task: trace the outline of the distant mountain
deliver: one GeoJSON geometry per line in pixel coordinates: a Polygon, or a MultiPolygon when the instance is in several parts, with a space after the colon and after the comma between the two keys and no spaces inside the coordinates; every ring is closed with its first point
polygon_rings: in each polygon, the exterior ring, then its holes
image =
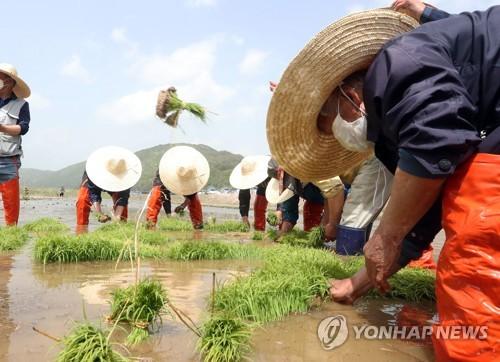
{"type": "MultiPolygon", "coordinates": [[[[21,168],[20,173],[22,187],[41,188],[57,188],[64,186],[67,188],[75,188],[79,187],[85,166],[85,162],[81,162],[56,171],[48,171],[26,168],[21,168]]],[[[229,176],[232,170],[241,160],[243,156],[224,151],[218,151],[206,145],[197,145],[185,144],[196,149],[206,157],[210,165],[211,172],[209,181],[207,187],[220,188],[230,187],[229,182],[229,176]]],[[[142,162],[143,172],[139,182],[134,189],[141,191],[147,191],[151,188],[151,184],[162,156],[169,148],[182,144],[170,144],[166,145],[160,145],[135,152],[142,162]]]]}

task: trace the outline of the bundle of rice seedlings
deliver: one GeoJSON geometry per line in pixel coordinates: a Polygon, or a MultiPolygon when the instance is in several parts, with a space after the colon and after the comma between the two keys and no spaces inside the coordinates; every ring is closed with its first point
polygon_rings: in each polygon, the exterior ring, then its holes
{"type": "Polygon", "coordinates": [[[309,232],[308,239],[310,247],[319,248],[323,247],[323,245],[325,238],[325,230],[321,227],[315,227],[309,232]]]}
{"type": "Polygon", "coordinates": [[[212,223],[205,225],[205,231],[220,233],[235,232],[249,232],[250,228],[248,224],[245,224],[240,221],[237,221],[229,220],[216,224],[217,223],[212,223]]]}
{"type": "Polygon", "coordinates": [[[27,224],[22,227],[28,232],[37,234],[60,233],[64,233],[69,232],[69,227],[58,220],[50,218],[42,218],[27,224]]]}
{"type": "Polygon", "coordinates": [[[0,251],[14,251],[19,249],[26,244],[29,238],[28,233],[24,229],[15,227],[5,227],[0,229],[0,251]]]}
{"type": "Polygon", "coordinates": [[[176,89],[173,87],[168,88],[170,89],[160,91],[157,99],[156,114],[159,118],[164,119],[167,124],[175,128],[178,124],[180,114],[185,111],[190,113],[205,123],[206,119],[206,112],[203,106],[196,103],[188,103],[183,101],[178,97],[176,89]]]}
{"type": "Polygon", "coordinates": [[[151,331],[162,323],[162,315],[170,314],[169,310],[166,306],[168,302],[168,298],[167,293],[160,282],[149,279],[145,279],[134,285],[124,288],[117,289],[112,292],[111,309],[111,314],[109,319],[116,322],[126,322],[133,328],[127,339],[127,344],[134,345],[146,339],[151,331]]]}
{"type": "Polygon", "coordinates": [[[214,316],[204,323],[202,330],[202,335],[198,342],[197,347],[203,357],[204,361],[211,362],[232,362],[241,360],[249,350],[251,331],[250,326],[239,318],[232,317],[226,314],[221,314],[214,316]]]}
{"type": "Polygon", "coordinates": [[[257,241],[262,241],[264,239],[264,235],[263,232],[257,231],[255,231],[252,236],[252,240],[257,241]]]}
{"type": "Polygon", "coordinates": [[[69,335],[64,338],[61,342],[64,347],[57,357],[57,362],[93,362],[98,361],[105,362],[124,362],[130,360],[112,349],[109,339],[109,331],[105,331],[88,323],[82,323],[75,326],[72,330],[69,335]]]}
{"type": "Polygon", "coordinates": [[[177,242],[172,244],[167,250],[166,254],[169,259],[182,261],[197,260],[212,260],[235,259],[247,259],[258,258],[262,256],[264,251],[254,245],[234,244],[219,242],[211,242],[190,241],[186,242],[177,242]]]}
{"type": "MultiPolygon", "coordinates": [[[[316,231],[311,238],[309,233],[303,231],[297,230],[291,230],[291,231],[279,237],[276,241],[279,243],[294,246],[308,247],[309,248],[317,247],[317,237],[318,231],[316,231]]],[[[322,244],[318,246],[322,246],[322,244]]]]}
{"type": "Polygon", "coordinates": [[[280,235],[279,236],[279,231],[274,229],[273,229],[266,231],[266,237],[271,240],[273,241],[277,241],[280,235]]]}
{"type": "Polygon", "coordinates": [[[45,263],[50,263],[55,262],[64,263],[88,261],[95,261],[116,260],[120,254],[124,243],[115,239],[109,239],[104,237],[92,234],[86,234],[77,236],[61,234],[54,234],[56,235],[45,236],[36,240],[34,250],[34,256],[36,260],[45,263]]]}
{"type": "Polygon", "coordinates": [[[159,220],[158,225],[158,230],[163,231],[192,231],[193,229],[192,223],[190,221],[178,219],[179,218],[164,218],[159,220]]]}
{"type": "Polygon", "coordinates": [[[266,219],[268,224],[273,227],[278,226],[279,220],[278,216],[277,216],[276,212],[269,212],[266,219]]]}
{"type": "Polygon", "coordinates": [[[414,302],[418,302],[422,300],[435,300],[435,272],[427,269],[413,268],[404,268],[389,279],[389,281],[391,288],[387,296],[393,298],[399,298],[414,302]]]}

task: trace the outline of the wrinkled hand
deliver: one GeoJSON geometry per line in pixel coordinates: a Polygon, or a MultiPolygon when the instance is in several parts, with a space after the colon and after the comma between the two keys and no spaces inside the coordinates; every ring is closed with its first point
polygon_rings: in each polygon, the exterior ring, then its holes
{"type": "Polygon", "coordinates": [[[393,2],[392,7],[394,10],[402,12],[407,14],[419,21],[424,10],[426,6],[425,3],[420,0],[397,0],[393,2]]]}
{"type": "Polygon", "coordinates": [[[365,245],[364,248],[365,264],[369,278],[372,284],[383,293],[390,291],[390,286],[387,280],[390,276],[396,265],[401,251],[401,243],[392,243],[384,240],[381,234],[375,233],[365,245]]]}
{"type": "Polygon", "coordinates": [[[180,205],[176,207],[174,211],[177,214],[179,214],[183,212],[184,211],[184,207],[181,205],[180,205]]]}

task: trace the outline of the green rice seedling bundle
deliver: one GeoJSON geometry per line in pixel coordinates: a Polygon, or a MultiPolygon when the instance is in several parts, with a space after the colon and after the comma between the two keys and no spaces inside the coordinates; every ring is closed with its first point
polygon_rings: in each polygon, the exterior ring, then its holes
{"type": "Polygon", "coordinates": [[[117,352],[112,349],[109,339],[109,332],[96,327],[88,323],[82,323],[75,326],[72,330],[69,335],[64,338],[61,342],[64,347],[57,357],[57,362],[124,362],[129,360],[117,352]]]}
{"type": "Polygon", "coordinates": [[[235,259],[243,259],[256,258],[261,257],[264,251],[254,245],[236,244],[212,241],[188,241],[186,242],[177,242],[172,244],[168,249],[166,254],[169,259],[185,261],[192,260],[212,260],[235,259]]]}
{"type": "Polygon", "coordinates": [[[14,251],[19,249],[26,244],[29,238],[28,234],[23,228],[11,227],[0,228],[0,251],[14,251]]]}
{"type": "Polygon", "coordinates": [[[321,227],[315,227],[309,232],[308,239],[310,247],[319,248],[323,247],[324,242],[325,238],[325,232],[323,228],[321,227]]]}
{"type": "Polygon", "coordinates": [[[266,219],[269,225],[274,227],[278,226],[279,220],[278,216],[276,212],[269,212],[266,219]]]}
{"type": "Polygon", "coordinates": [[[255,231],[252,236],[252,240],[257,241],[262,241],[264,238],[264,233],[259,231],[255,231]]]}
{"type": "Polygon", "coordinates": [[[193,227],[190,221],[184,220],[177,218],[172,217],[170,218],[165,218],[161,219],[158,223],[158,229],[161,231],[192,231],[193,227]]]}
{"type": "Polygon", "coordinates": [[[266,232],[266,237],[271,240],[274,241],[276,241],[279,237],[279,231],[277,230],[271,229],[266,232]]]}
{"type": "Polygon", "coordinates": [[[65,263],[89,261],[97,261],[116,260],[120,254],[123,246],[123,242],[96,235],[88,234],[76,236],[61,234],[57,234],[49,236],[45,236],[36,240],[34,250],[34,256],[36,260],[45,263],[50,263],[54,262],[65,263]]]}
{"type": "MultiPolygon", "coordinates": [[[[310,233],[298,230],[291,230],[291,231],[279,237],[276,241],[279,243],[292,246],[311,247],[318,247],[317,239],[318,231],[314,231],[314,233],[311,237],[310,233]]],[[[322,246],[322,244],[318,246],[322,246]]]]}
{"type": "Polygon", "coordinates": [[[210,362],[232,362],[241,360],[249,349],[251,330],[250,326],[245,322],[238,318],[233,317],[226,314],[220,314],[212,317],[202,325],[201,337],[198,342],[197,346],[205,361],[210,362]]]}
{"type": "Polygon", "coordinates": [[[220,233],[233,232],[248,232],[250,231],[250,227],[246,224],[243,223],[239,221],[235,221],[229,220],[230,221],[225,221],[221,223],[210,223],[206,225],[204,229],[207,231],[212,232],[220,233]]]}
{"type": "Polygon", "coordinates": [[[133,328],[127,339],[127,344],[132,345],[137,344],[149,336],[149,332],[154,328],[159,326],[162,322],[162,315],[170,314],[168,307],[167,309],[168,298],[167,293],[160,282],[149,279],[145,279],[134,285],[124,288],[117,289],[112,292],[111,309],[111,313],[110,320],[117,322],[126,322],[133,328]]]}
{"type": "Polygon", "coordinates": [[[40,234],[57,233],[65,233],[69,232],[69,227],[58,220],[50,218],[42,218],[27,224],[22,227],[29,233],[34,233],[40,235],[40,234]]]}
{"type": "Polygon", "coordinates": [[[178,96],[175,87],[171,87],[166,90],[160,91],[157,99],[156,114],[159,118],[163,119],[167,124],[173,127],[177,127],[180,114],[185,111],[188,112],[205,123],[206,119],[206,112],[203,106],[196,103],[190,103],[182,101],[178,96]]]}
{"type": "Polygon", "coordinates": [[[422,300],[435,300],[435,272],[431,270],[418,268],[404,268],[389,279],[389,281],[391,288],[387,296],[394,298],[399,298],[414,302],[418,302],[422,300]]]}

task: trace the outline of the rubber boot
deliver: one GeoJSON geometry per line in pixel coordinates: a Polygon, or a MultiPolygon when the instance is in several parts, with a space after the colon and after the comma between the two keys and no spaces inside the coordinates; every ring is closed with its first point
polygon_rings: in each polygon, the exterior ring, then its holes
{"type": "Polygon", "coordinates": [[[147,208],[146,217],[148,228],[153,228],[156,226],[159,214],[162,206],[162,195],[161,186],[154,186],[151,191],[151,194],[149,198],[147,208]]]}
{"type": "Polygon", "coordinates": [[[265,231],[266,225],[266,212],[268,204],[268,202],[265,196],[260,195],[256,195],[255,201],[254,204],[254,226],[255,230],[260,231],[265,231]]]}
{"type": "Polygon", "coordinates": [[[313,228],[318,226],[321,224],[322,214],[324,208],[323,204],[312,202],[306,200],[304,204],[303,212],[304,224],[304,231],[309,231],[313,228]]]}
{"type": "Polygon", "coordinates": [[[85,226],[89,224],[89,217],[91,209],[91,205],[88,187],[82,186],[79,190],[76,203],[76,210],[77,226],[85,226]]]}
{"type": "Polygon", "coordinates": [[[194,229],[197,230],[203,229],[203,215],[202,206],[199,198],[197,194],[195,194],[188,197],[189,199],[188,209],[190,214],[190,216],[192,223],[194,229]]]}
{"type": "Polygon", "coordinates": [[[17,225],[19,217],[20,207],[19,177],[15,178],[3,183],[0,186],[0,191],[2,195],[4,210],[5,222],[7,226],[13,226],[17,225]]]}

